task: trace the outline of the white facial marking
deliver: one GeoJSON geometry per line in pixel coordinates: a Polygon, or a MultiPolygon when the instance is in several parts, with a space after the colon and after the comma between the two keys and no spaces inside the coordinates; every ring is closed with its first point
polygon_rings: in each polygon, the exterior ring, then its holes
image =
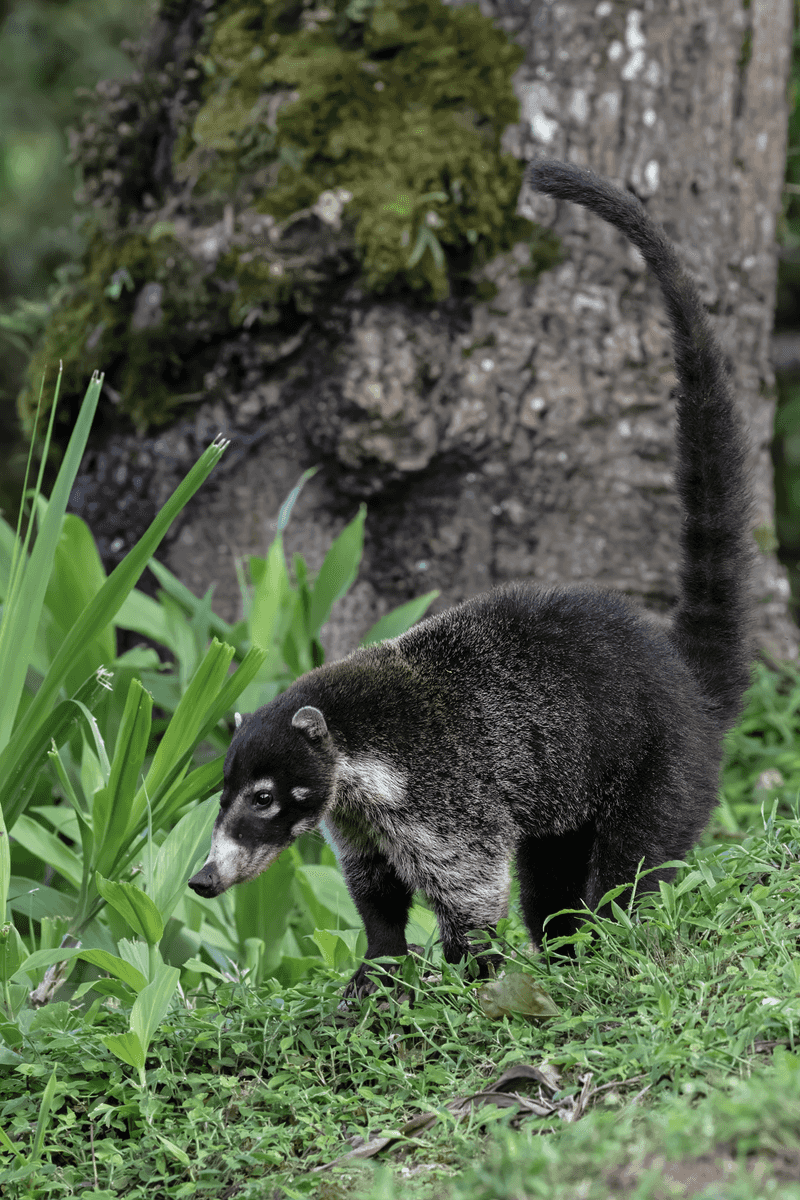
{"type": "Polygon", "coordinates": [[[305,799],[310,795],[311,789],[303,786],[296,786],[291,789],[291,796],[297,801],[301,801],[305,799]]]}
{"type": "Polygon", "coordinates": [[[283,847],[277,847],[261,845],[250,849],[219,828],[214,830],[207,864],[214,864],[225,891],[234,884],[253,879],[267,868],[277,857],[283,847]]]}
{"type": "Polygon", "coordinates": [[[280,811],[280,804],[276,799],[269,807],[269,808],[260,813],[265,819],[273,819],[280,811]]]}
{"type": "Polygon", "coordinates": [[[253,795],[259,792],[271,792],[274,788],[274,781],[270,778],[263,778],[263,779],[256,781],[250,785],[250,790],[253,795]]]}

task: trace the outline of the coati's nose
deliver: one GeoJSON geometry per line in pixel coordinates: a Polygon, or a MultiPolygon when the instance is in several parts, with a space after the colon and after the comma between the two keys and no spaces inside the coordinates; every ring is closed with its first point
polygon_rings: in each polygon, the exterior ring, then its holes
{"type": "Polygon", "coordinates": [[[188,886],[199,895],[206,898],[212,898],[220,894],[224,890],[215,862],[208,861],[188,882],[188,886]]]}

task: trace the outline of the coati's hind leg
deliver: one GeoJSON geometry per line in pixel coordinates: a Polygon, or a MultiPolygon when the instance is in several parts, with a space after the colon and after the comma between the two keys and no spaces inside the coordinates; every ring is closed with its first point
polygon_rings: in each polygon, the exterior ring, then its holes
{"type": "MultiPolygon", "coordinates": [[[[404,956],[408,950],[405,933],[413,891],[401,880],[391,863],[377,851],[357,852],[348,850],[342,854],[341,865],[348,888],[364,924],[367,937],[366,960],[372,960],[386,956],[404,956]]],[[[365,962],[356,971],[344,991],[344,999],[364,996],[374,989],[374,978],[376,971],[365,962]]]]}
{"type": "Polygon", "coordinates": [[[575,932],[581,918],[567,913],[549,920],[545,930],[545,920],[561,909],[582,909],[590,863],[597,833],[592,821],[577,829],[564,834],[538,837],[532,835],[524,836],[518,845],[516,859],[523,917],[535,944],[541,947],[544,932],[550,938],[569,936],[575,932]]]}

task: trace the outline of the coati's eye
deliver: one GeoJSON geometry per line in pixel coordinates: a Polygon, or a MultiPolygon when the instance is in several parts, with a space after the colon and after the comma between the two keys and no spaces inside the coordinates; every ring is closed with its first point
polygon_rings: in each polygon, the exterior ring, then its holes
{"type": "Polygon", "coordinates": [[[251,806],[261,812],[273,809],[275,810],[267,812],[269,816],[274,816],[279,810],[279,805],[275,798],[274,789],[274,781],[270,778],[264,778],[256,781],[252,784],[250,798],[251,806]]]}

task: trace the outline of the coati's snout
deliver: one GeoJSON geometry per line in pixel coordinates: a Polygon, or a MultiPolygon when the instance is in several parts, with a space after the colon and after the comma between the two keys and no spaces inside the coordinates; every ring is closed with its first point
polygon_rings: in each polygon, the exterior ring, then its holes
{"type": "Polygon", "coordinates": [[[208,861],[188,882],[188,886],[199,895],[205,898],[213,898],[221,894],[225,889],[215,863],[208,861]]]}

